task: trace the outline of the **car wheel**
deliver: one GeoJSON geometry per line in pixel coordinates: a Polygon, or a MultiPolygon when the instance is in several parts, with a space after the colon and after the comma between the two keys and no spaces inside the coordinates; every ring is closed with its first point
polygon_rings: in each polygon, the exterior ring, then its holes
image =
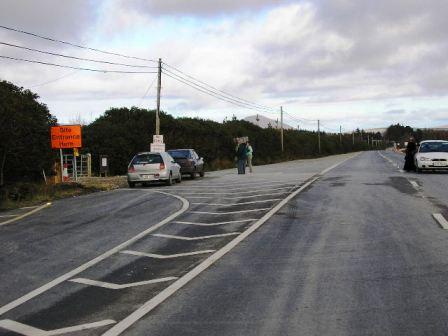
{"type": "Polygon", "coordinates": [[[190,174],[191,178],[191,179],[195,179],[196,175],[196,172],[195,174],[194,172],[190,174]]]}
{"type": "Polygon", "coordinates": [[[132,182],[128,181],[129,188],[134,188],[135,186],[135,182],[132,182]]]}
{"type": "Polygon", "coordinates": [[[206,172],[202,171],[199,173],[200,177],[204,177],[205,173],[206,172]]]}
{"type": "Polygon", "coordinates": [[[166,180],[166,185],[170,186],[173,185],[172,173],[170,172],[169,178],[166,180]]]}
{"type": "Polygon", "coordinates": [[[181,183],[182,181],[182,175],[179,171],[179,175],[177,180],[176,181],[177,183],[181,183]]]}

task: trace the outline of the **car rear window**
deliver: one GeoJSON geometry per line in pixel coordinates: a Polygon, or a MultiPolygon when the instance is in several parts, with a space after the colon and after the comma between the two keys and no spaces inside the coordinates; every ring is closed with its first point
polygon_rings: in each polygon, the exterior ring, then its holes
{"type": "Polygon", "coordinates": [[[189,150],[169,150],[168,152],[172,157],[176,159],[177,158],[191,158],[191,155],[189,150]]]}
{"type": "Polygon", "coordinates": [[[161,155],[157,154],[137,154],[132,161],[133,166],[134,165],[143,164],[152,164],[163,163],[163,159],[162,159],[161,155]]]}
{"type": "Polygon", "coordinates": [[[427,152],[448,152],[448,142],[426,142],[428,143],[423,143],[420,145],[420,149],[419,151],[424,153],[427,152]]]}

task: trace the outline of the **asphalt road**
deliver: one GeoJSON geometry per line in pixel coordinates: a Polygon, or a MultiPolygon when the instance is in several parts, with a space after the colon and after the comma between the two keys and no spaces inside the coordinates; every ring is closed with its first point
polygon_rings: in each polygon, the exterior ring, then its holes
{"type": "Polygon", "coordinates": [[[448,218],[447,174],[409,174],[401,172],[395,164],[403,159],[392,152],[364,152],[353,158],[349,155],[255,167],[255,173],[237,177],[234,170],[211,173],[205,178],[163,188],[155,187],[96,194],[58,202],[20,222],[0,227],[0,335],[131,335],[445,335],[447,330],[448,233],[431,216],[437,212],[448,218]],[[159,190],[173,195],[159,194],[159,190]]]}

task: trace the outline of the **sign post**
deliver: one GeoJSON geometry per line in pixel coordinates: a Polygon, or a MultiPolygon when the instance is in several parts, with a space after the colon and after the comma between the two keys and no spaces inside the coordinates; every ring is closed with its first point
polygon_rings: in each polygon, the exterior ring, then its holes
{"type": "Polygon", "coordinates": [[[74,150],[73,163],[73,170],[75,181],[77,181],[76,162],[76,155],[78,152],[78,148],[82,148],[81,125],[62,125],[58,126],[51,126],[51,145],[52,149],[60,149],[61,171],[61,181],[64,181],[63,174],[64,165],[63,164],[63,154],[62,150],[65,148],[69,148],[74,150]]]}
{"type": "Polygon", "coordinates": [[[165,146],[163,138],[163,135],[153,135],[153,141],[150,145],[150,151],[153,152],[164,152],[165,150],[165,146]]]}

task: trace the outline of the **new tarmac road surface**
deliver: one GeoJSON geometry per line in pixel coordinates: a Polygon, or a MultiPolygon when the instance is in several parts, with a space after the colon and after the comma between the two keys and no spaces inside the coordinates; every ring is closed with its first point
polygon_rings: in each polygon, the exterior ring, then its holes
{"type": "Polygon", "coordinates": [[[0,227],[0,335],[205,335],[446,335],[448,330],[448,233],[443,227],[448,217],[448,173],[413,174],[401,171],[403,156],[387,151],[371,151],[360,153],[256,167],[253,174],[238,176],[235,170],[210,173],[203,179],[184,181],[171,187],[156,186],[101,193],[59,201],[23,219],[0,227]]]}

